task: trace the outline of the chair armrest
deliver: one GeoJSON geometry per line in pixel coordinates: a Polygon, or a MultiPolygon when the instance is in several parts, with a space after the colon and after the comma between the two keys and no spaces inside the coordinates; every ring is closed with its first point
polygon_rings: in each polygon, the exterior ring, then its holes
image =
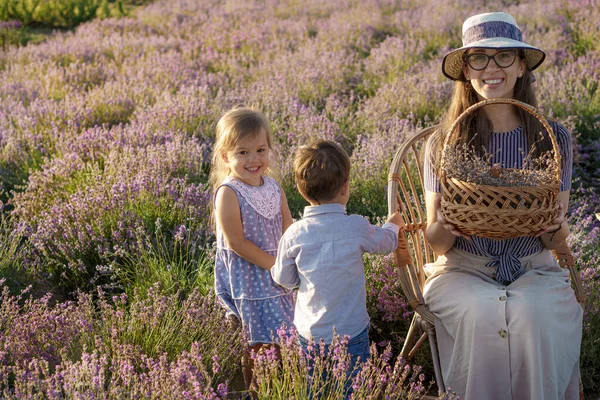
{"type": "Polygon", "coordinates": [[[558,262],[561,267],[569,270],[570,274],[571,282],[573,286],[577,301],[584,307],[586,300],[586,294],[583,287],[579,273],[576,267],[574,259],[571,250],[566,241],[553,250],[553,253],[558,262]]]}

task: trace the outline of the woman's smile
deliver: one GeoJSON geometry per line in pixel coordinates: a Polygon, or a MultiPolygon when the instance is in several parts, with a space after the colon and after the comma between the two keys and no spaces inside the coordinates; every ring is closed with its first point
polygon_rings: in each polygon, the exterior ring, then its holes
{"type": "Polygon", "coordinates": [[[489,85],[496,85],[503,82],[505,80],[501,78],[495,78],[493,79],[485,79],[483,80],[484,84],[489,85]]]}

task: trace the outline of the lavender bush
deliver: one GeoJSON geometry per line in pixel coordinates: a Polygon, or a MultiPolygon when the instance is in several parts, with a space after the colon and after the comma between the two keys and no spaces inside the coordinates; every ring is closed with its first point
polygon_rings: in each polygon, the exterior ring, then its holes
{"type": "MultiPolygon", "coordinates": [[[[14,293],[24,289],[27,281],[26,255],[28,251],[29,244],[22,235],[15,231],[12,220],[3,214],[0,214],[0,279],[4,279],[4,284],[14,293]]],[[[0,209],[4,206],[0,202],[0,209]]]]}
{"type": "MultiPolygon", "coordinates": [[[[421,373],[421,367],[409,365],[400,357],[394,363],[390,344],[380,351],[374,343],[371,348],[371,357],[353,371],[349,369],[350,357],[345,347],[348,341],[348,337],[341,338],[336,334],[327,351],[324,344],[310,341],[306,351],[300,347],[297,332],[293,329],[279,329],[276,339],[280,346],[278,350],[274,348],[253,355],[255,364],[256,394],[259,399],[275,399],[292,398],[300,400],[317,397],[323,399],[342,399],[346,396],[350,399],[422,399],[430,385],[425,380],[425,375],[421,373]],[[354,371],[355,377],[350,375],[354,371]]],[[[452,393],[443,393],[437,398],[444,399],[456,398],[452,393]]]]}
{"type": "MultiPolygon", "coordinates": [[[[215,322],[222,317],[208,298],[212,273],[211,246],[214,240],[209,220],[210,194],[206,185],[216,120],[226,110],[237,104],[256,106],[264,111],[274,127],[278,156],[277,175],[287,195],[294,217],[298,217],[305,203],[296,192],[291,168],[294,150],[317,137],[337,140],[352,156],[350,212],[364,214],[374,221],[386,214],[387,169],[397,147],[418,129],[436,123],[446,108],[453,85],[440,72],[440,59],[448,50],[460,46],[460,23],[471,14],[501,9],[515,15],[527,40],[547,51],[547,61],[535,72],[541,111],[566,124],[579,144],[575,170],[583,186],[574,185],[569,221],[573,233],[569,239],[588,292],[582,362],[585,390],[600,391],[595,379],[600,369],[596,343],[600,336],[597,222],[592,215],[600,211],[597,172],[600,108],[598,85],[600,8],[595,0],[492,2],[366,0],[296,1],[285,0],[212,2],[207,0],[161,0],[140,8],[127,17],[96,19],[71,30],[52,33],[41,43],[19,47],[17,41],[4,41],[0,56],[0,198],[8,222],[1,228],[0,271],[16,294],[33,275],[39,284],[8,306],[11,324],[2,325],[2,398],[67,397],[144,398],[171,392],[172,397],[223,398],[237,389],[225,379],[237,366],[239,332],[215,322]],[[192,321],[221,333],[235,348],[227,349],[196,331],[192,321]],[[22,324],[40,327],[40,337],[31,328],[16,332],[22,324]],[[44,287],[56,293],[53,298],[37,294],[44,287]],[[157,308],[158,320],[142,310],[157,308]],[[184,299],[193,299],[205,314],[184,299]],[[19,341],[7,341],[14,332],[19,341]],[[65,328],[53,329],[58,320],[65,328]]],[[[373,340],[389,343],[397,355],[410,316],[388,258],[367,258],[369,311],[373,318],[373,340]]],[[[376,364],[387,378],[387,366],[376,364]]]]}
{"type": "Polygon", "coordinates": [[[594,213],[599,210],[600,198],[597,188],[585,188],[577,184],[570,207],[569,222],[571,229],[571,234],[568,239],[570,245],[578,266],[581,272],[581,278],[587,297],[584,309],[584,339],[582,344],[581,361],[581,366],[583,381],[587,384],[586,389],[595,392],[600,391],[600,386],[596,378],[600,373],[600,367],[596,361],[600,356],[600,352],[597,344],[600,339],[600,264],[597,259],[600,251],[600,222],[594,213]]]}
{"type": "Polygon", "coordinates": [[[399,269],[396,267],[393,254],[384,257],[369,255],[365,255],[365,270],[367,282],[367,307],[371,320],[371,337],[378,343],[384,345],[390,344],[393,348],[395,354],[399,354],[413,314],[403,296],[400,280],[399,269]]]}
{"type": "Polygon", "coordinates": [[[101,293],[95,305],[91,295],[80,293],[77,301],[69,301],[51,305],[50,294],[36,300],[24,292],[14,297],[2,283],[0,298],[0,324],[2,331],[0,338],[0,393],[4,399],[47,398],[51,399],[100,397],[110,399],[135,398],[170,398],[227,399],[231,375],[238,371],[242,343],[240,330],[227,319],[212,295],[203,296],[195,290],[183,302],[178,295],[165,296],[155,287],[144,297],[137,295],[130,302],[125,294],[108,299],[101,293]]]}

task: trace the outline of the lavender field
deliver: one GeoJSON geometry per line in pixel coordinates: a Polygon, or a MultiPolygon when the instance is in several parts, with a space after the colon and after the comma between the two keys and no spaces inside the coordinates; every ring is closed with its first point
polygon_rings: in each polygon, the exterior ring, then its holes
{"type": "MultiPolygon", "coordinates": [[[[227,322],[211,294],[213,241],[207,181],[216,120],[226,110],[241,103],[263,109],[275,131],[279,179],[286,192],[294,218],[298,218],[304,205],[292,182],[292,155],[297,147],[316,138],[335,139],[350,152],[353,164],[349,210],[378,221],[387,214],[386,186],[388,165],[401,142],[421,128],[437,122],[448,103],[453,84],[440,73],[441,58],[451,48],[459,47],[462,20],[478,12],[505,11],[514,15],[524,32],[525,40],[545,50],[548,58],[536,73],[540,110],[565,124],[576,139],[575,175],[570,206],[571,244],[587,293],[581,365],[585,391],[595,399],[600,391],[600,222],[595,215],[600,209],[600,4],[598,0],[493,1],[293,0],[162,0],[138,9],[127,18],[95,20],[79,26],[72,32],[56,32],[41,43],[23,47],[9,46],[0,51],[0,194],[2,213],[0,228],[0,398],[221,399],[238,397],[242,342],[239,328],[227,322]]],[[[431,379],[426,352],[415,360],[423,369],[395,360],[412,315],[404,301],[391,257],[367,257],[368,305],[372,320],[371,336],[377,353],[355,383],[356,398],[421,398],[431,379]]],[[[260,399],[302,397],[301,389],[306,383],[306,366],[298,357],[292,332],[278,332],[284,343],[282,372],[272,369],[272,353],[257,358],[260,399]]],[[[324,360],[335,373],[341,364],[324,360]]],[[[14,28],[0,25],[2,36],[14,28]]]]}

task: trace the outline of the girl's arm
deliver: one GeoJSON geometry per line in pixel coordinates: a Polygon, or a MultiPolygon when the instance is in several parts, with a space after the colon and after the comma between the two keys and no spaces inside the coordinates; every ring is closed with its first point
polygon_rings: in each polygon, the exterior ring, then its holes
{"type": "Polygon", "coordinates": [[[275,262],[275,257],[267,253],[250,241],[245,238],[243,234],[243,228],[240,213],[240,208],[238,200],[234,190],[226,186],[222,186],[217,192],[215,202],[215,211],[216,221],[223,233],[225,239],[229,247],[238,255],[251,263],[255,264],[264,269],[270,270],[275,262]]]}
{"type": "Polygon", "coordinates": [[[289,226],[293,223],[293,219],[289,207],[284,191],[281,188],[282,200],[281,198],[282,203],[281,207],[282,209],[282,235],[286,231],[289,226]]]}
{"type": "Polygon", "coordinates": [[[553,224],[548,227],[537,234],[546,248],[553,250],[567,238],[570,233],[569,227],[565,216],[568,209],[569,201],[569,191],[563,191],[558,194],[559,209],[557,217],[553,220],[553,224]]]}
{"type": "Polygon", "coordinates": [[[440,210],[441,198],[441,193],[426,191],[427,226],[426,233],[426,237],[430,245],[436,254],[442,255],[452,248],[457,237],[460,236],[470,239],[470,236],[464,234],[457,229],[454,225],[447,222],[443,217],[440,210]]]}

